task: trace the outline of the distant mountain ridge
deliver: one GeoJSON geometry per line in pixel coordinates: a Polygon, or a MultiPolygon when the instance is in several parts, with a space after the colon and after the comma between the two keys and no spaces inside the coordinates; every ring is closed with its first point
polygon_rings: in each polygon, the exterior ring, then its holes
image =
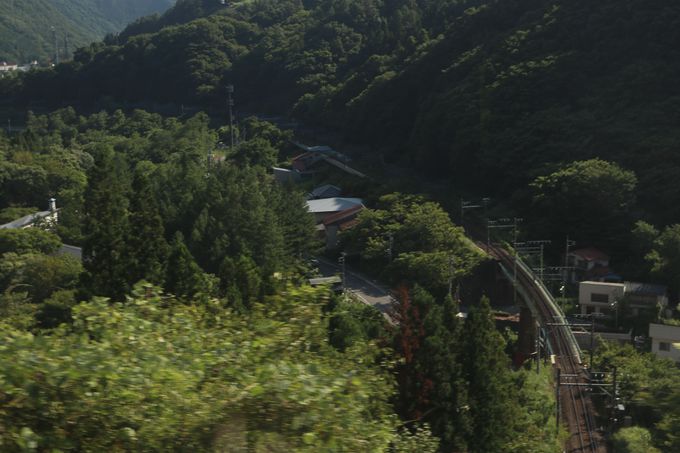
{"type": "Polygon", "coordinates": [[[42,61],[51,60],[54,56],[54,41],[53,26],[56,33],[61,59],[65,56],[67,46],[69,56],[77,48],[104,37],[106,34],[119,32],[129,23],[142,16],[162,12],[173,5],[174,0],[3,0],[0,4],[0,61],[25,62],[38,59],[42,61]]]}

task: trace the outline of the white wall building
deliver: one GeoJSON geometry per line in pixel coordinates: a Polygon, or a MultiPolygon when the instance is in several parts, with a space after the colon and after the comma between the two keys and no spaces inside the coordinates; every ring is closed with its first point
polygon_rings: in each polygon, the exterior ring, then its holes
{"type": "Polygon", "coordinates": [[[622,300],[624,296],[633,315],[637,316],[641,310],[656,309],[660,306],[664,307],[668,304],[667,290],[665,286],[633,282],[616,283],[589,281],[579,282],[579,304],[581,308],[581,314],[598,313],[611,313],[617,309],[617,303],[622,300]]]}
{"type": "Polygon", "coordinates": [[[13,71],[18,69],[18,65],[13,63],[1,62],[0,63],[0,72],[8,72],[13,71]]]}
{"type": "Polygon", "coordinates": [[[652,340],[652,353],[653,353],[660,357],[674,360],[676,363],[680,363],[680,326],[675,326],[660,324],[655,324],[651,323],[649,327],[649,335],[652,340]]]}
{"type": "Polygon", "coordinates": [[[579,305],[581,309],[581,314],[598,313],[610,313],[615,307],[615,303],[619,300],[623,298],[625,291],[625,285],[622,283],[613,283],[584,281],[579,283],[579,305]]]}

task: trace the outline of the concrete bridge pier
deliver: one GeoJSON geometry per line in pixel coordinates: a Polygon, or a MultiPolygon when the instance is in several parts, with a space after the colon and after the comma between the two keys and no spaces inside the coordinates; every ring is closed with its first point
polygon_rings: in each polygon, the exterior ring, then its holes
{"type": "Polygon", "coordinates": [[[520,316],[518,337],[517,348],[514,359],[515,365],[519,366],[530,357],[535,352],[536,332],[536,319],[529,308],[523,305],[520,308],[520,316]]]}

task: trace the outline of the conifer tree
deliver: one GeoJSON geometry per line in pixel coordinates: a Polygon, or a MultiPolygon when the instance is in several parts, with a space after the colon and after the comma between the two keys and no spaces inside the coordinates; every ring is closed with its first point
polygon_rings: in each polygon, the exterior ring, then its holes
{"type": "Polygon", "coordinates": [[[201,269],[196,263],[185,243],[181,233],[177,232],[174,237],[170,247],[170,251],[168,259],[165,280],[165,288],[168,292],[176,295],[180,297],[190,297],[200,291],[204,282],[203,273],[201,269]]]}
{"type": "Polygon", "coordinates": [[[397,301],[395,317],[400,328],[395,336],[395,349],[403,357],[403,362],[397,367],[400,401],[400,412],[403,418],[410,420],[421,419],[430,408],[431,391],[433,384],[430,378],[426,375],[422,362],[422,349],[426,334],[424,320],[428,312],[435,304],[433,297],[423,289],[417,286],[410,290],[405,286],[401,286],[396,291],[397,301]]]}
{"type": "Polygon", "coordinates": [[[443,451],[464,451],[466,447],[466,435],[469,425],[467,392],[460,351],[462,329],[460,321],[457,317],[458,306],[449,295],[443,304],[438,304],[428,292],[416,285],[410,293],[403,286],[397,293],[399,302],[397,316],[399,320],[399,329],[396,348],[403,355],[404,363],[398,368],[401,402],[401,414],[404,418],[428,423],[432,428],[433,433],[440,438],[443,451]]]}
{"type": "Polygon", "coordinates": [[[247,307],[252,299],[259,297],[262,285],[262,281],[261,270],[251,258],[242,254],[236,260],[228,256],[224,258],[219,271],[220,285],[222,293],[230,298],[237,305],[242,304],[247,307]]]}
{"type": "Polygon", "coordinates": [[[511,374],[509,360],[504,351],[505,343],[501,334],[496,330],[488,298],[483,297],[479,305],[471,309],[464,327],[464,369],[468,383],[469,411],[472,425],[468,437],[468,451],[482,453],[502,451],[512,434],[514,415],[517,409],[513,398],[511,374]]]}
{"type": "Polygon", "coordinates": [[[129,236],[128,199],[129,185],[126,162],[110,148],[103,148],[99,150],[99,161],[93,168],[89,177],[89,186],[85,196],[83,234],[84,232],[83,251],[83,262],[86,273],[84,278],[86,287],[92,294],[121,299],[128,290],[127,278],[129,262],[126,261],[126,240],[129,236]]]}
{"type": "Polygon", "coordinates": [[[148,169],[137,168],[132,185],[133,192],[131,196],[129,217],[130,225],[130,232],[127,243],[130,263],[129,270],[129,281],[131,285],[142,279],[158,284],[163,284],[165,277],[165,269],[169,248],[164,236],[164,228],[148,171],[148,169]]]}
{"type": "Polygon", "coordinates": [[[305,197],[299,192],[289,187],[282,187],[279,185],[274,185],[270,197],[272,200],[272,206],[277,216],[283,238],[283,246],[285,254],[290,257],[299,258],[308,254],[312,251],[314,247],[320,245],[315,234],[314,218],[308,214],[305,197]]]}
{"type": "Polygon", "coordinates": [[[468,404],[467,387],[462,366],[461,346],[462,342],[462,324],[457,315],[460,307],[449,294],[441,307],[437,305],[430,310],[425,320],[425,328],[426,336],[419,356],[426,376],[432,381],[430,416],[423,420],[431,425],[433,433],[440,438],[443,451],[462,451],[466,449],[465,435],[469,429],[468,404]]]}

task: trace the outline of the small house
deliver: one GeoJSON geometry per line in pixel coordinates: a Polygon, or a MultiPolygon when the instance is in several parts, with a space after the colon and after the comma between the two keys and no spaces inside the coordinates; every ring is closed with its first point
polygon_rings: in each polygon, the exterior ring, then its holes
{"type": "Polygon", "coordinates": [[[592,313],[608,313],[616,307],[616,303],[623,298],[625,291],[625,285],[621,283],[598,282],[592,281],[584,281],[579,283],[579,305],[581,309],[581,314],[584,315],[592,313]]]}
{"type": "Polygon", "coordinates": [[[325,218],[322,224],[327,249],[335,249],[338,245],[338,236],[339,232],[345,231],[356,225],[358,221],[358,214],[364,209],[364,205],[357,205],[329,216],[325,218]]]}
{"type": "Polygon", "coordinates": [[[643,309],[655,309],[658,307],[666,307],[668,304],[667,287],[662,285],[634,282],[624,282],[626,299],[635,316],[640,313],[638,312],[643,309]]]}
{"type": "Polygon", "coordinates": [[[58,221],[58,210],[56,206],[56,199],[51,198],[48,205],[50,208],[46,211],[41,211],[31,214],[25,216],[8,223],[0,225],[0,229],[21,229],[33,227],[38,224],[42,224],[48,226],[56,225],[58,221]]]}
{"type": "Polygon", "coordinates": [[[652,341],[652,347],[651,352],[658,356],[658,357],[670,359],[680,364],[680,326],[669,325],[653,323],[649,325],[649,336],[652,341]]]}
{"type": "Polygon", "coordinates": [[[596,248],[592,247],[588,247],[571,251],[567,256],[567,263],[572,269],[570,277],[570,281],[573,283],[586,280],[600,280],[601,276],[613,273],[609,267],[610,258],[607,254],[596,248]]]}
{"type": "Polygon", "coordinates": [[[666,286],[635,282],[612,283],[612,282],[584,281],[579,283],[579,304],[581,308],[581,314],[598,313],[610,313],[618,308],[616,304],[625,299],[634,316],[638,315],[641,310],[655,309],[660,306],[665,307],[668,302],[666,286]]]}
{"type": "Polygon", "coordinates": [[[324,160],[324,156],[320,154],[316,153],[309,152],[305,152],[292,158],[291,163],[293,169],[301,173],[312,172],[311,168],[317,163],[324,160]]]}
{"type": "Polygon", "coordinates": [[[306,202],[308,210],[311,213],[315,216],[315,220],[317,224],[321,223],[328,217],[332,215],[357,206],[363,206],[363,200],[356,198],[348,198],[335,197],[331,198],[327,198],[315,200],[309,200],[306,202]]]}

